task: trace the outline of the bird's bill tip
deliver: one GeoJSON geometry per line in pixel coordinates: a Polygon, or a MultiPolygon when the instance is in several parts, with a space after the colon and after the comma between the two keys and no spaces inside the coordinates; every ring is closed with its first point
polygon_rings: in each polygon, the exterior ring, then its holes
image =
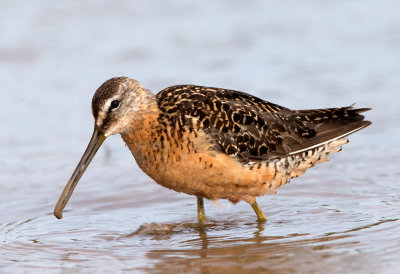
{"type": "Polygon", "coordinates": [[[81,159],[71,177],[65,187],[55,207],[54,212],[54,216],[58,219],[62,219],[62,212],[71,196],[75,188],[81,177],[90,163],[97,151],[101,145],[107,137],[95,126],[94,132],[88,145],[81,159]]]}
{"type": "Polygon", "coordinates": [[[54,216],[58,219],[62,219],[63,215],[62,214],[62,210],[60,210],[56,208],[54,211],[54,216]]]}

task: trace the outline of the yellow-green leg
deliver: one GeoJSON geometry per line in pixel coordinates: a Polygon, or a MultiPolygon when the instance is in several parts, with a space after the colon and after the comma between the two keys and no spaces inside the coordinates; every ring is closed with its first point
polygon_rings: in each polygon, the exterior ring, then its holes
{"type": "Polygon", "coordinates": [[[207,219],[205,215],[204,204],[204,202],[203,197],[201,197],[197,196],[197,209],[198,219],[199,223],[203,223],[207,221],[207,219]]]}
{"type": "Polygon", "coordinates": [[[258,219],[258,222],[263,223],[267,221],[267,218],[261,209],[258,205],[256,201],[252,204],[251,205],[253,209],[257,215],[258,219]]]}

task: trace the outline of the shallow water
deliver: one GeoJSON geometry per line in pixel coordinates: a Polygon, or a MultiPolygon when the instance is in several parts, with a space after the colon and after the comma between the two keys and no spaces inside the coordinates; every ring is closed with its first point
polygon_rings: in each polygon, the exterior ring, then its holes
{"type": "Polygon", "coordinates": [[[20,1],[0,1],[0,99],[2,103],[0,130],[0,272],[122,272],[130,270],[141,272],[192,272],[213,273],[224,272],[377,273],[399,272],[400,242],[400,175],[398,155],[400,100],[400,22],[398,1],[335,1],[331,3],[312,1],[222,1],[190,3],[176,0],[129,4],[124,1],[86,1],[77,3],[46,1],[28,3],[20,1]],[[219,205],[207,201],[205,206],[210,222],[201,226],[196,221],[196,198],[162,188],[142,173],[118,136],[110,137],[99,151],[74,193],[61,221],[52,216],[54,205],[86,146],[92,131],[90,100],[96,88],[107,78],[126,75],[140,80],[143,85],[155,91],[172,84],[189,83],[238,89],[292,108],[310,108],[349,105],[357,101],[357,106],[374,108],[365,115],[375,124],[351,136],[351,142],[329,162],[319,165],[280,189],[278,195],[261,197],[257,200],[270,220],[264,225],[259,225],[250,206],[242,202],[234,206],[223,200],[219,205]]]}

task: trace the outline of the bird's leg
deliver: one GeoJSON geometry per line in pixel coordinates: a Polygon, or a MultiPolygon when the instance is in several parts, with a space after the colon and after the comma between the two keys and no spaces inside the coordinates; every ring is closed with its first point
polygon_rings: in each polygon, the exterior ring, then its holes
{"type": "Polygon", "coordinates": [[[261,209],[258,205],[256,201],[250,205],[252,206],[252,207],[256,214],[257,214],[258,220],[259,223],[263,223],[267,221],[267,218],[261,209]]]}
{"type": "Polygon", "coordinates": [[[207,221],[207,219],[205,215],[204,204],[204,202],[203,197],[201,197],[197,196],[197,209],[198,219],[199,223],[203,223],[207,221]]]}

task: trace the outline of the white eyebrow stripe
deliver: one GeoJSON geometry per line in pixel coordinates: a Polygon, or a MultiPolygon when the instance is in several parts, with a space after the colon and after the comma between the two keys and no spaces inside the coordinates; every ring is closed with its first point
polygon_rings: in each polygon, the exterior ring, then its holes
{"type": "Polygon", "coordinates": [[[112,101],[117,99],[120,98],[120,88],[119,92],[112,97],[106,100],[103,105],[99,111],[96,123],[96,124],[99,128],[103,123],[104,119],[105,119],[109,109],[112,101]]]}

